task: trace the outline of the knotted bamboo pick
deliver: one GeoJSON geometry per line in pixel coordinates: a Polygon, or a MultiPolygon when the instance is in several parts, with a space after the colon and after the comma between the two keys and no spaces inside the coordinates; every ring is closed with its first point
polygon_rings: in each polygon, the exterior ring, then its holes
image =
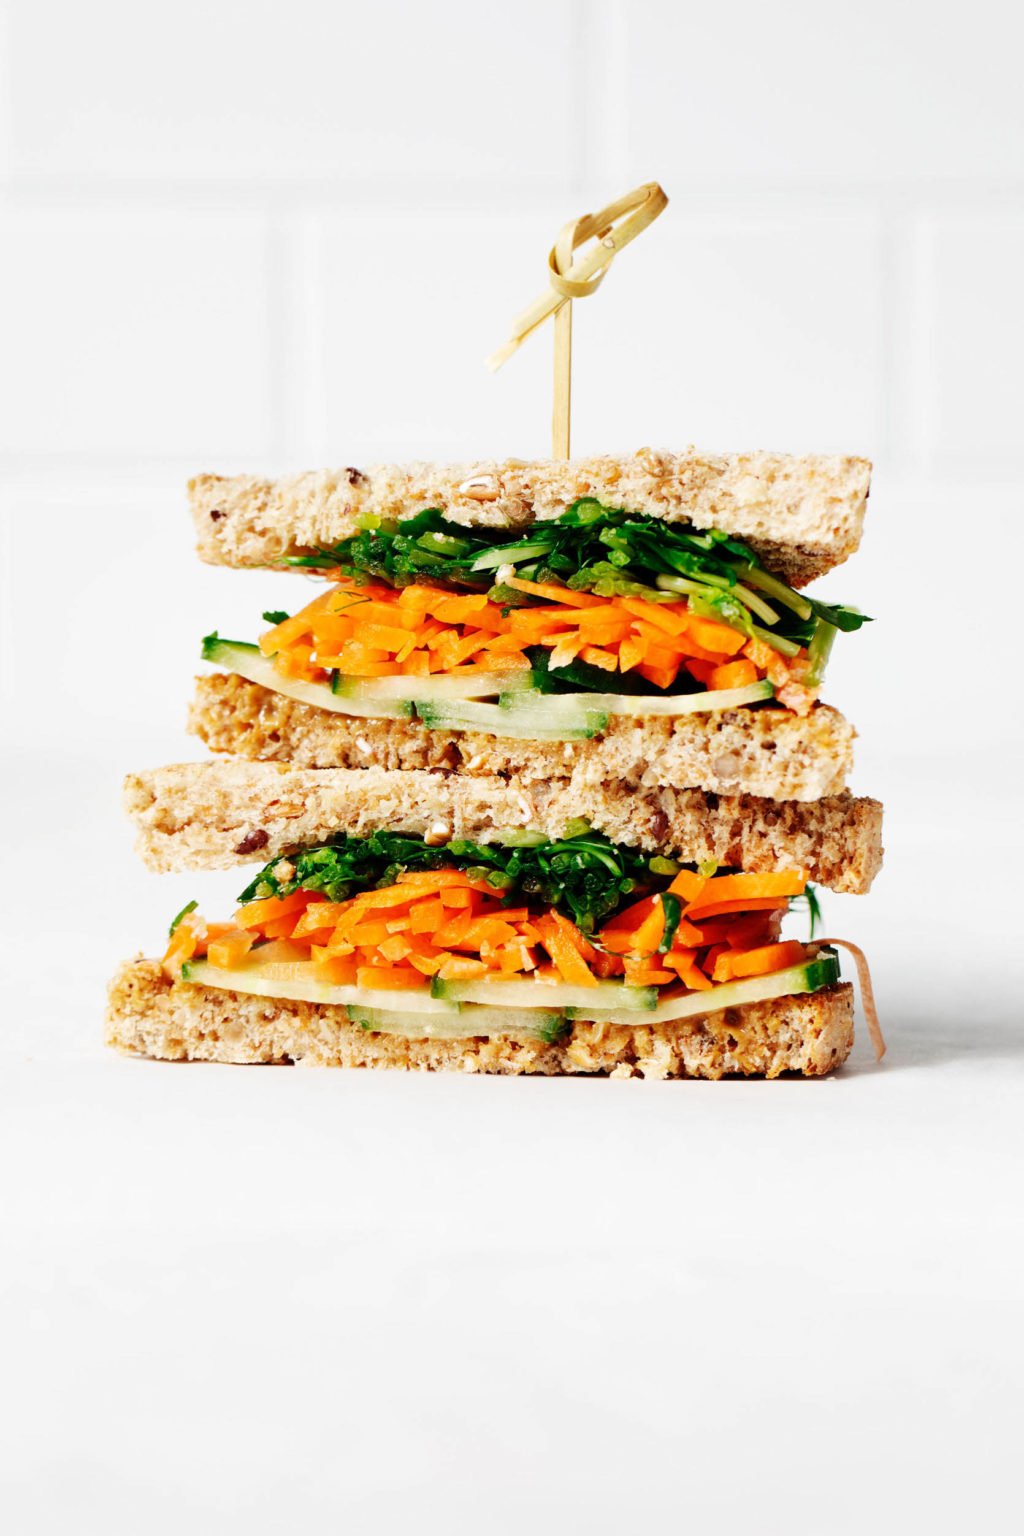
{"type": "Polygon", "coordinates": [[[524,339],[550,316],[554,316],[554,400],[552,422],[552,451],[555,458],[569,458],[570,450],[572,299],[596,293],[616,253],[648,227],[667,205],[668,198],[658,183],[652,181],[633,190],[597,212],[569,221],[560,232],[548,258],[550,288],[514,321],[511,338],[486,360],[489,370],[496,371],[518,348],[524,339]],[[576,249],[593,237],[598,243],[577,261],[572,258],[576,249]]]}

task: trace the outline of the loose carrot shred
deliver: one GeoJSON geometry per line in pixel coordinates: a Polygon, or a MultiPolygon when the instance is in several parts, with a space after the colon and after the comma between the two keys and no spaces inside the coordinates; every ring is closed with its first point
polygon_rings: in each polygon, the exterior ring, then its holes
{"type": "Polygon", "coordinates": [[[712,678],[718,669],[714,662],[688,657],[684,663],[687,671],[698,681],[702,683],[709,690],[712,686],[712,678]]]}
{"type": "Polygon", "coordinates": [[[537,919],[534,925],[540,934],[540,941],[547,950],[559,973],[566,982],[584,986],[597,986],[597,980],[573,942],[549,914],[537,919]]]}
{"type": "Polygon", "coordinates": [[[726,655],[733,655],[744,648],[747,642],[746,637],[740,632],[716,621],[694,616],[690,619],[689,632],[696,643],[707,650],[726,655]]]}
{"type": "Polygon", "coordinates": [[[358,966],[356,973],[356,984],[360,987],[369,990],[406,990],[423,988],[423,977],[415,970],[394,966],[374,966],[358,966]]]}
{"type": "Polygon", "coordinates": [[[309,892],[297,891],[287,898],[272,897],[260,900],[255,900],[243,906],[236,912],[235,921],[241,927],[258,927],[264,922],[292,912],[297,913],[302,910],[310,899],[309,892]]]}
{"type": "Polygon", "coordinates": [[[705,901],[732,901],[746,898],[789,897],[802,895],[806,886],[806,875],[801,869],[757,874],[751,873],[716,876],[697,900],[691,899],[688,915],[692,918],[702,910],[705,901]]]}
{"type": "Polygon", "coordinates": [[[412,947],[409,941],[399,933],[388,937],[376,947],[388,962],[396,964],[412,954],[412,947]]]}
{"type": "Polygon", "coordinates": [[[643,898],[623,909],[606,924],[602,932],[602,939],[610,932],[634,933],[654,909],[656,898],[652,895],[643,898]]]}
{"type": "Polygon", "coordinates": [[[646,651],[646,642],[634,639],[629,639],[622,642],[619,648],[619,666],[621,671],[625,672],[631,670],[643,661],[646,651]]]}
{"type": "Polygon", "coordinates": [[[414,952],[408,958],[408,963],[419,973],[429,978],[438,973],[446,957],[440,954],[434,955],[427,955],[414,952]]]}
{"type": "Polygon", "coordinates": [[[387,923],[381,919],[373,919],[359,923],[351,929],[348,936],[351,942],[357,946],[367,946],[378,947],[389,938],[387,923]]]}
{"type": "Polygon", "coordinates": [[[473,921],[472,913],[464,910],[447,922],[432,936],[433,943],[439,948],[449,948],[459,945],[465,937],[473,921]]]}
{"type": "Polygon", "coordinates": [[[547,599],[551,602],[577,608],[586,608],[599,605],[603,600],[587,593],[578,592],[552,584],[537,583],[516,577],[510,577],[505,584],[513,589],[547,599]]]}
{"type": "Polygon", "coordinates": [[[442,980],[465,980],[476,979],[486,974],[489,967],[482,961],[460,956],[451,955],[442,964],[438,973],[442,980]]]}
{"type": "Polygon", "coordinates": [[[665,689],[669,689],[675,681],[678,671],[677,667],[654,666],[645,662],[636,668],[638,673],[657,687],[665,689]]]}
{"type": "Polygon", "coordinates": [[[785,912],[788,907],[788,900],[784,897],[777,898],[752,898],[718,902],[704,901],[698,910],[691,909],[691,916],[701,925],[706,918],[728,915],[732,913],[785,912]]]}
{"type": "Polygon", "coordinates": [[[652,965],[648,959],[637,959],[628,956],[623,959],[625,979],[628,985],[642,986],[662,984],[676,980],[673,971],[652,965]]]}
{"type": "Polygon", "coordinates": [[[264,936],[274,939],[283,938],[291,938],[298,920],[297,914],[288,914],[283,917],[267,921],[260,925],[261,931],[264,936]]]}
{"type": "Polygon", "coordinates": [[[608,671],[615,671],[618,664],[617,656],[611,652],[592,645],[583,647],[581,654],[582,659],[588,663],[608,671]]]}
{"type": "Polygon", "coordinates": [[[680,897],[685,903],[693,903],[701,894],[708,882],[706,878],[694,871],[682,870],[676,874],[668,888],[669,892],[680,897]]]}
{"type": "Polygon", "coordinates": [[[754,665],[749,659],[744,658],[712,669],[708,681],[711,689],[732,689],[746,686],[757,681],[757,671],[754,665]]]}
{"type": "Polygon", "coordinates": [[[299,937],[323,927],[334,928],[344,915],[345,911],[344,905],[339,903],[319,902],[312,899],[301,914],[294,930],[295,936],[299,937]]]}
{"type": "Polygon", "coordinates": [[[794,941],[786,941],[743,952],[729,951],[719,954],[715,961],[711,977],[715,983],[731,979],[767,974],[799,964],[804,957],[805,949],[801,943],[794,941]]]}
{"type": "Polygon", "coordinates": [[[661,605],[627,597],[621,600],[621,605],[629,614],[674,636],[680,636],[687,627],[688,619],[685,611],[681,611],[674,606],[661,605]]]}
{"type": "Polygon", "coordinates": [[[357,969],[353,960],[346,957],[330,955],[320,947],[314,947],[313,958],[318,972],[322,978],[335,985],[355,985],[357,980],[357,969]]]}
{"type": "Polygon", "coordinates": [[[445,920],[445,909],[440,896],[424,899],[414,903],[410,909],[410,930],[416,934],[430,933],[437,930],[445,920]]]}
{"type": "MultiPolygon", "coordinates": [[[[550,916],[553,922],[586,962],[592,963],[597,955],[596,949],[573,922],[555,909],[551,909],[550,916]]],[[[506,915],[506,920],[510,920],[510,915],[506,915]]]]}

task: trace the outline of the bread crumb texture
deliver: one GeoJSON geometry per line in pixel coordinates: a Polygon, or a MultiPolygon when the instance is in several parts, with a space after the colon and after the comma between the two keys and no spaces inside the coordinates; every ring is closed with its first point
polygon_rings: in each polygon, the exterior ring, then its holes
{"type": "Polygon", "coordinates": [[[840,793],[852,768],[855,731],[836,709],[819,704],[804,718],[780,708],[746,709],[641,720],[613,717],[605,731],[589,740],[544,742],[499,738],[480,733],[429,730],[417,722],[355,718],[301,703],[230,673],[199,677],[189,719],[190,730],[216,752],[307,767],[433,769],[516,776],[524,782],[542,782],[552,777],[571,778],[580,788],[615,782],[629,789],[667,786],[678,789],[698,788],[718,795],[745,794],[780,800],[812,801],[840,793]]]}
{"type": "Polygon", "coordinates": [[[607,505],[728,532],[747,539],[769,568],[799,587],[847,558],[859,547],[872,465],[863,458],[833,455],[792,456],[766,452],[708,455],[691,448],[680,454],[643,449],[632,455],[563,461],[481,461],[459,465],[411,464],[326,469],[273,480],[250,476],[199,475],[188,484],[199,554],[207,562],[239,567],[266,565],[352,535],[360,515],[394,519],[437,506],[454,522],[503,529],[556,517],[577,499],[594,496],[607,505]]]}
{"type": "Polygon", "coordinates": [[[157,961],[139,959],[123,965],[110,985],[106,1043],[124,1052],[153,1058],[243,1064],[292,1064],[519,1075],[600,1075],[657,1079],[693,1077],[717,1079],[727,1076],[825,1075],[841,1067],[853,1043],[852,988],[846,983],[814,994],[727,1009],[683,1025],[616,1026],[576,1023],[566,1039],[553,1046],[501,1037],[458,1041],[418,1040],[365,1031],[348,1021],[344,1008],[260,998],[168,980],[157,961]]]}
{"type": "Polygon", "coordinates": [[[807,804],[658,788],[630,789],[581,777],[523,781],[515,777],[385,769],[305,769],[238,760],[172,765],[132,775],[125,782],[125,805],[138,830],[137,848],[146,865],[158,871],[224,867],[276,857],[325,840],[340,832],[363,836],[382,827],[427,836],[444,827],[446,836],[482,841],[498,840],[510,830],[535,830],[559,838],[572,818],[583,817],[614,841],[700,863],[711,860],[750,871],[800,867],[815,881],[839,891],[866,891],[881,861],[881,804],[847,794],[807,804]]]}

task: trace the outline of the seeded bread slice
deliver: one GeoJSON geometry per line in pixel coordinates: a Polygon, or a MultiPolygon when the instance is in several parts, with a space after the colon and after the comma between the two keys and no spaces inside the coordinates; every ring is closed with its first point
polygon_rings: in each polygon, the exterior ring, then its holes
{"type": "Polygon", "coordinates": [[[457,465],[414,464],[319,470],[274,480],[248,476],[197,475],[188,485],[200,556],[209,563],[240,567],[269,565],[353,534],[360,513],[393,519],[438,506],[455,522],[502,529],[556,517],[580,497],[594,496],[609,505],[731,533],[748,540],[769,568],[798,587],[845,560],[859,545],[870,480],[871,463],[856,457],[821,455],[798,457],[766,452],[708,455],[691,448],[680,454],[644,449],[632,455],[564,461],[486,461],[457,465]]]}
{"type": "Polygon", "coordinates": [[[157,961],[139,959],[121,966],[110,987],[106,1043],[124,1052],[170,1060],[200,1060],[227,1063],[300,1063],[305,1065],[461,1071],[471,1073],[569,1075],[584,1074],[655,1078],[749,1076],[775,1077],[786,1071],[819,1077],[835,1070],[848,1058],[853,1039],[852,987],[845,983],[816,993],[722,1010],[685,1024],[621,1026],[579,1023],[556,1046],[512,1039],[418,1040],[365,1031],[348,1021],[345,1008],[263,998],[168,980],[157,961]]]}
{"type": "Polygon", "coordinates": [[[614,716],[604,732],[587,741],[537,742],[495,737],[478,732],[433,731],[416,722],[355,718],[303,704],[230,673],[199,678],[189,718],[189,728],[214,751],[307,767],[443,769],[465,773],[517,775],[525,784],[561,776],[585,787],[615,781],[627,788],[699,788],[718,795],[750,794],[771,799],[811,801],[841,793],[852,767],[855,730],[836,709],[820,704],[803,718],[781,708],[744,709],[667,718],[630,719],[614,716]]]}
{"type": "Polygon", "coordinates": [[[697,862],[711,860],[752,871],[799,867],[813,880],[843,891],[866,891],[881,862],[881,805],[846,795],[808,805],[660,789],[624,791],[618,786],[556,779],[528,783],[492,775],[470,776],[374,768],[310,770],[241,761],[173,765],[129,776],[125,784],[125,806],[138,828],[137,848],[145,864],[158,871],[225,867],[272,858],[324,840],[341,831],[361,836],[382,828],[433,836],[439,843],[455,836],[486,842],[511,829],[532,829],[559,837],[573,818],[584,817],[615,841],[697,862]]]}

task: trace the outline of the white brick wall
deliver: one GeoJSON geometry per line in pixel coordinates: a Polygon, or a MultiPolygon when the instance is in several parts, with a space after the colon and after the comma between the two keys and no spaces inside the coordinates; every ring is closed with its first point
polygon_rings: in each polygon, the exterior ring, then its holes
{"type": "Polygon", "coordinates": [[[536,0],[503,10],[458,0],[434,5],[218,0],[139,6],[126,0],[5,0],[0,108],[0,474],[46,483],[133,473],[171,487],[185,465],[255,466],[390,453],[543,452],[548,438],[548,339],[537,339],[494,380],[480,366],[515,311],[542,286],[545,249],[564,218],[640,179],[658,175],[674,198],[668,215],[626,256],[598,299],[579,307],[576,439],[580,449],[658,442],[858,448],[903,478],[1012,478],[1022,401],[1020,272],[1024,253],[1024,99],[1015,82],[1024,21],[1000,0],[972,5],[869,0],[855,14],[801,0],[700,6],[657,0],[536,0]]]}
{"type": "Polygon", "coordinates": [[[176,4],[138,4],[136,0],[9,0],[12,161],[16,173],[65,184],[69,178],[231,180],[338,183],[388,192],[396,186],[430,186],[474,192],[491,176],[521,188],[564,187],[582,148],[571,136],[582,109],[580,76],[563,72],[575,49],[577,9],[569,0],[523,0],[502,9],[459,0],[438,5],[277,0],[176,0],[176,4]],[[569,157],[549,154],[550,142],[569,147],[569,157]]]}
{"type": "MultiPolygon", "coordinates": [[[[893,678],[917,641],[905,585],[949,581],[944,535],[963,518],[998,529],[1000,565],[1022,567],[1024,100],[1017,80],[1024,30],[1019,6],[866,0],[854,10],[800,0],[702,5],[656,0],[530,0],[514,5],[197,0],[139,5],[126,0],[0,0],[0,493],[5,686],[35,719],[30,654],[61,665],[61,633],[33,633],[33,602],[75,584],[74,614],[137,613],[133,577],[143,553],[179,585],[159,609],[167,654],[184,658],[193,633],[243,604],[235,584],[189,565],[182,482],[194,469],[260,470],[389,456],[540,455],[548,449],[550,336],[536,337],[494,378],[482,361],[543,283],[546,252],[562,221],[646,178],[661,178],[673,201],[661,221],[624,256],[598,296],[576,307],[575,445],[580,451],[685,444],[863,451],[878,465],[865,554],[829,585],[882,614],[869,647],[884,675],[857,673],[870,643],[850,641],[836,671],[864,734],[861,763],[919,744],[907,736],[893,678]],[[34,568],[36,529],[65,534],[71,560],[34,568]]],[[[952,641],[924,693],[978,698],[977,660],[952,641]]],[[[1012,607],[973,590],[961,634],[985,611],[1000,659],[1016,654],[1012,607]]],[[[94,700],[98,719],[131,732],[139,704],[117,689],[94,700]]],[[[273,578],[254,578],[245,613],[277,598],[273,578]]],[[[167,659],[153,663],[180,713],[167,659]]]]}

